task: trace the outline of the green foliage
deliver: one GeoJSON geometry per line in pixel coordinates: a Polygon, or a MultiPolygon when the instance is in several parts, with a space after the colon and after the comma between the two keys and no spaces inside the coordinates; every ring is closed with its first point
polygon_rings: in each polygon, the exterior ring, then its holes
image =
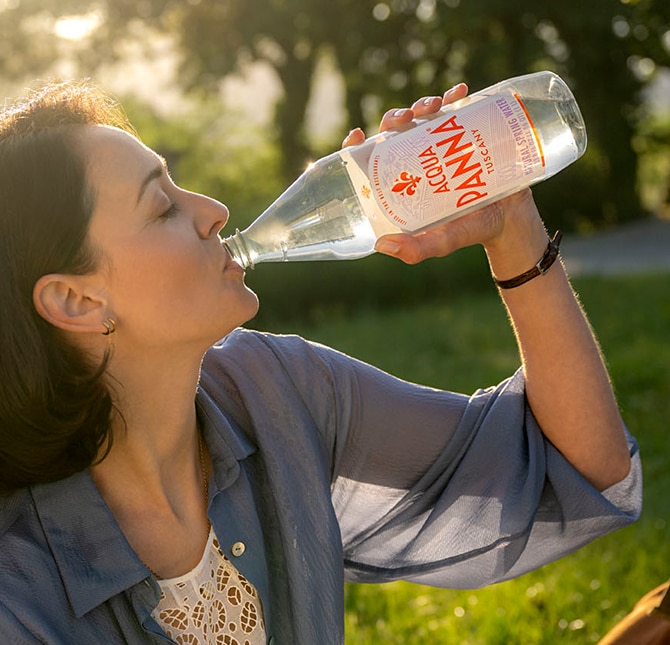
{"type": "Polygon", "coordinates": [[[670,213],[670,156],[668,149],[670,142],[670,108],[666,114],[647,115],[640,123],[634,142],[639,162],[639,169],[638,178],[641,196],[643,203],[649,210],[659,212],[664,208],[670,213]]]}
{"type": "MultiPolygon", "coordinates": [[[[313,152],[304,130],[305,114],[319,60],[326,52],[335,60],[346,82],[347,127],[376,124],[382,110],[393,105],[405,105],[424,94],[439,94],[456,81],[466,80],[475,90],[512,75],[549,67],[565,77],[576,93],[586,119],[590,140],[590,160],[580,165],[580,171],[553,181],[540,203],[552,227],[604,226],[637,217],[648,203],[649,190],[641,204],[636,178],[637,158],[631,142],[640,122],[640,90],[654,78],[655,70],[670,66],[670,10],[666,0],[621,0],[613,2],[498,0],[483,4],[458,0],[339,0],[325,3],[315,0],[196,2],[175,0],[0,0],[0,74],[14,78],[47,70],[55,59],[64,58],[90,72],[105,62],[116,60],[129,43],[139,44],[157,32],[171,36],[182,54],[179,80],[185,90],[216,98],[221,79],[252,61],[261,61],[273,68],[285,89],[276,110],[275,133],[281,153],[276,160],[284,184],[293,179],[313,152]],[[99,25],[84,42],[65,48],[53,31],[58,16],[94,12],[100,17],[99,25]],[[564,194],[570,193],[570,206],[566,210],[564,194]]],[[[651,191],[652,205],[660,195],[651,191]]]]}
{"type": "Polygon", "coordinates": [[[261,11],[255,2],[236,0],[226,3],[202,3],[179,12],[181,45],[189,54],[184,65],[190,83],[204,83],[217,79],[250,60],[262,60],[274,68],[286,90],[277,110],[278,139],[282,148],[284,181],[294,178],[310,151],[302,127],[314,70],[325,50],[334,57],[345,79],[349,126],[375,123],[386,106],[410,104],[418,95],[440,94],[455,81],[466,80],[475,90],[507,77],[548,67],[565,76],[578,93],[589,126],[591,163],[581,165],[580,172],[554,184],[541,204],[548,221],[567,230],[584,222],[600,225],[620,222],[639,216],[641,209],[636,189],[636,158],[631,142],[642,80],[635,76],[631,54],[667,65],[668,55],[660,44],[668,27],[667,11],[657,2],[585,5],[577,0],[559,4],[545,0],[529,4],[524,0],[488,3],[485,11],[476,3],[400,0],[372,3],[343,0],[326,4],[305,0],[264,4],[261,11]],[[572,205],[566,210],[560,197],[567,189],[572,195],[572,205]],[[378,109],[364,109],[373,102],[378,109]]]}
{"type": "Polygon", "coordinates": [[[263,325],[267,321],[281,319],[322,320],[335,314],[373,307],[384,307],[402,304],[408,306],[431,300],[449,297],[464,290],[479,291],[490,288],[491,282],[481,248],[463,249],[447,260],[427,261],[411,267],[383,255],[376,255],[350,262],[287,263],[279,265],[263,264],[248,272],[246,281],[260,296],[261,308],[254,325],[263,325]]]}
{"type": "MultiPolygon", "coordinates": [[[[670,278],[667,274],[609,278],[581,278],[574,281],[606,355],[626,423],[639,442],[645,473],[644,512],[638,523],[601,539],[563,559],[511,581],[474,591],[442,590],[400,582],[384,585],[348,585],[346,591],[347,645],[450,643],[458,645],[585,645],[594,643],[635,605],[636,599],[670,576],[670,527],[667,509],[667,492],[670,488],[670,456],[667,439],[667,420],[670,415],[670,344],[667,339],[670,326],[670,278]]],[[[472,295],[455,290],[441,303],[389,310],[367,309],[359,313],[352,310],[324,318],[319,323],[275,321],[269,328],[283,332],[295,332],[345,351],[407,379],[464,392],[501,381],[515,369],[519,361],[505,313],[494,291],[472,295]]]]}
{"type": "Polygon", "coordinates": [[[206,25],[196,10],[189,10],[184,22],[197,28],[183,30],[192,79],[211,78],[249,59],[264,60],[275,68],[286,91],[278,109],[277,118],[286,181],[293,178],[307,153],[302,125],[309,89],[308,77],[325,47],[334,57],[345,78],[350,125],[373,124],[387,106],[408,104],[421,95],[439,93],[455,81],[467,80],[473,88],[481,88],[503,78],[547,67],[565,76],[577,92],[589,127],[591,160],[568,178],[555,181],[539,201],[550,225],[565,228],[608,225],[634,218],[642,212],[636,183],[636,156],[631,144],[642,83],[639,60],[668,65],[668,51],[661,45],[670,26],[665,5],[654,1],[611,4],[600,3],[587,8],[577,0],[557,4],[548,0],[533,3],[532,9],[525,0],[488,3],[485,11],[475,3],[398,0],[376,3],[341,1],[316,7],[313,0],[272,3],[259,12],[254,2],[238,0],[223,8],[203,10],[206,25]],[[225,33],[224,45],[210,35],[225,33]],[[571,204],[566,210],[564,193],[571,193],[571,204]],[[374,99],[379,110],[363,109],[374,99]]]}
{"type": "Polygon", "coordinates": [[[63,44],[54,31],[55,20],[58,15],[80,14],[90,10],[92,4],[90,0],[0,0],[0,77],[11,80],[21,79],[28,75],[40,75],[54,63],[63,53],[63,44]]]}

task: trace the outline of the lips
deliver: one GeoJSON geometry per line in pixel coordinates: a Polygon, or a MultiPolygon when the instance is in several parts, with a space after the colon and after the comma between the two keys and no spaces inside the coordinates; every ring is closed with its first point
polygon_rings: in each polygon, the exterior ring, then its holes
{"type": "Polygon", "coordinates": [[[223,268],[223,272],[238,271],[244,273],[244,270],[232,257],[227,251],[225,254],[225,260],[223,268]]]}
{"type": "Polygon", "coordinates": [[[245,273],[244,268],[236,261],[231,253],[225,244],[223,244],[223,240],[220,238],[219,240],[221,248],[223,252],[224,259],[224,263],[222,271],[225,272],[233,270],[234,271],[239,271],[245,273]]]}

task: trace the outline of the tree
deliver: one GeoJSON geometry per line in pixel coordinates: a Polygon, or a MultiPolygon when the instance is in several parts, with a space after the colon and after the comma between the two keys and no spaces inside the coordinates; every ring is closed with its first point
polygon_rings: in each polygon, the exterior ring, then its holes
{"type": "Polygon", "coordinates": [[[283,157],[285,182],[294,178],[311,154],[303,127],[317,62],[325,50],[331,53],[345,79],[349,126],[369,124],[379,118],[379,108],[406,104],[420,95],[439,93],[458,80],[466,80],[474,90],[513,75],[548,67],[561,74],[573,88],[586,118],[591,143],[578,172],[568,169],[537,192],[545,196],[543,210],[568,227],[585,218],[598,223],[619,222],[640,213],[635,181],[636,157],[631,141],[640,119],[641,90],[653,77],[653,70],[670,64],[670,4],[665,0],[632,0],[606,1],[496,0],[340,0],[324,3],[319,0],[60,0],[5,0],[5,10],[0,10],[0,69],[6,76],[38,72],[59,55],[59,44],[49,27],[59,14],[97,11],[102,18],[86,49],[78,51],[82,68],[93,69],[102,62],[114,59],[125,41],[141,39],[148,28],[171,35],[183,55],[179,80],[188,91],[215,93],[222,79],[252,61],[262,61],[273,67],[285,91],[276,109],[276,133],[283,157]],[[570,189],[573,211],[566,212],[562,195],[570,189]]]}
{"type": "Polygon", "coordinates": [[[439,93],[454,80],[465,80],[474,88],[483,87],[503,78],[544,68],[553,69],[567,80],[575,92],[587,122],[590,144],[585,160],[538,189],[544,213],[557,224],[571,228],[581,223],[603,224],[621,222],[641,214],[636,178],[637,159],[632,140],[640,119],[641,90],[652,78],[641,74],[639,69],[668,64],[670,49],[670,26],[667,3],[656,0],[626,0],[619,3],[597,2],[587,6],[577,0],[567,0],[559,4],[546,0],[511,0],[482,2],[453,0],[387,0],[376,8],[376,15],[389,25],[388,40],[380,45],[367,42],[360,54],[358,67],[343,67],[348,83],[366,85],[389,101],[406,101],[423,93],[439,93]],[[365,69],[368,60],[377,61],[373,69],[365,69]],[[571,194],[571,200],[562,199],[567,192],[571,194]]]}
{"type": "MultiPolygon", "coordinates": [[[[541,68],[553,69],[566,79],[574,90],[585,118],[590,141],[588,153],[578,172],[573,168],[537,190],[544,197],[542,207],[558,225],[572,227],[580,222],[589,221],[599,224],[620,222],[639,216],[640,208],[636,185],[636,156],[632,146],[634,109],[639,100],[640,83],[626,66],[626,50],[612,30],[612,10],[605,2],[595,3],[586,12],[579,0],[566,0],[559,6],[549,0],[536,0],[531,10],[523,11],[525,3],[518,1],[498,5],[487,14],[487,21],[481,25],[475,37],[480,46],[467,57],[466,72],[469,77],[491,66],[490,60],[495,61],[495,71],[499,76],[512,75],[541,68]],[[570,200],[562,199],[564,194],[571,194],[570,200]]],[[[470,17],[467,24],[473,24],[476,18],[470,17]]]]}
{"type": "Polygon", "coordinates": [[[261,2],[257,0],[228,0],[227,2],[201,3],[191,10],[182,3],[175,10],[174,18],[179,23],[180,45],[186,53],[181,73],[189,87],[216,87],[221,79],[251,61],[264,61],[272,67],[280,79],[284,92],[276,108],[276,123],[278,140],[285,159],[284,174],[292,179],[303,167],[309,148],[304,136],[303,125],[314,71],[317,61],[318,47],[314,32],[317,10],[316,3],[310,0],[272,0],[261,2]]]}
{"type": "Polygon", "coordinates": [[[0,5],[0,77],[10,80],[15,80],[42,73],[52,65],[63,53],[63,44],[54,29],[57,15],[85,14],[91,6],[90,0],[4,0],[0,5]]]}

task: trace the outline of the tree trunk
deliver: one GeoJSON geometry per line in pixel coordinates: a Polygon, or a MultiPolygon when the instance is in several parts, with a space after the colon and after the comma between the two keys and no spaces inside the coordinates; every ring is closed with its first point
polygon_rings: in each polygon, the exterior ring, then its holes
{"type": "Polygon", "coordinates": [[[305,132],[305,118],[312,85],[312,77],[315,66],[314,55],[299,60],[291,55],[282,66],[275,67],[281,81],[285,93],[276,106],[275,122],[277,127],[277,136],[281,151],[281,170],[283,179],[287,184],[293,181],[304,169],[310,158],[310,151],[306,141],[305,132]]]}

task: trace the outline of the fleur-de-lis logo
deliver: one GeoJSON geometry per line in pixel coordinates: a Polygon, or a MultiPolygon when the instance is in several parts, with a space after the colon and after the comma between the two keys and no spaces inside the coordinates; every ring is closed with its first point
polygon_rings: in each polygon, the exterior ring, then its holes
{"type": "Polygon", "coordinates": [[[369,199],[371,195],[371,190],[367,185],[363,185],[361,188],[361,193],[364,198],[369,199]]]}
{"type": "Polygon", "coordinates": [[[403,171],[395,182],[392,188],[393,192],[409,195],[410,196],[415,194],[417,186],[421,180],[421,177],[412,175],[406,171],[403,171]]]}

